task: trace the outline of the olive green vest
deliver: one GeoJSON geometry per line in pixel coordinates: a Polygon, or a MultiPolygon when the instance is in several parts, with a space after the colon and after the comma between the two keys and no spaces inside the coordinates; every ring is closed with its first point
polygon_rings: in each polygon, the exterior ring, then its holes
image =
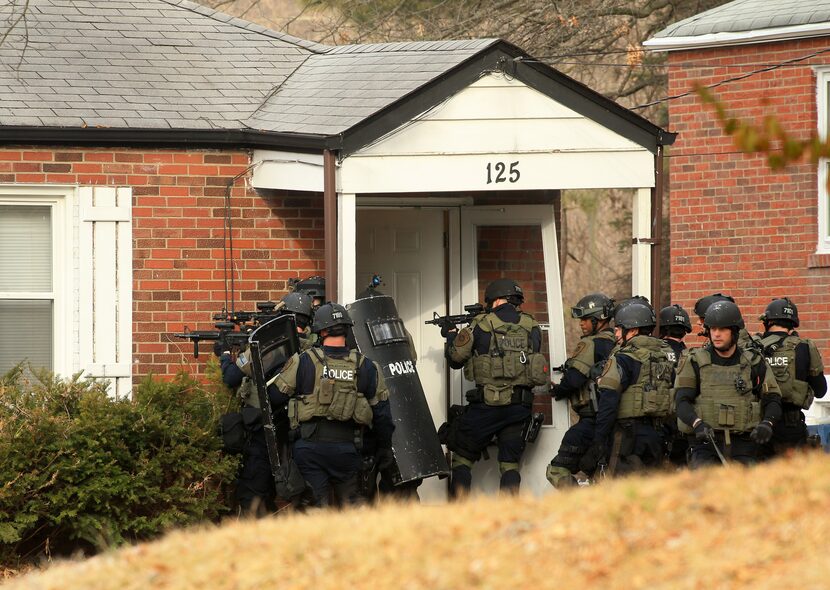
{"type": "Polygon", "coordinates": [[[764,337],[761,341],[766,359],[771,368],[781,390],[782,400],[800,407],[807,410],[812,403],[814,396],[807,382],[796,379],[796,347],[803,342],[807,342],[797,336],[780,333],[764,337]]]}
{"type": "Polygon", "coordinates": [[[637,336],[622,347],[619,353],[628,356],[640,363],[640,370],[637,381],[622,392],[617,417],[619,419],[639,417],[664,417],[669,415],[672,392],[674,364],[672,359],[675,355],[672,348],[659,339],[648,336],[637,336]]]}
{"type": "Polygon", "coordinates": [[[318,417],[338,421],[353,421],[366,426],[372,426],[373,413],[370,403],[362,392],[357,390],[358,369],[365,358],[353,349],[346,358],[341,359],[326,356],[320,348],[313,348],[306,352],[315,367],[315,383],[313,392],[308,395],[293,397],[289,400],[289,414],[292,429],[303,423],[318,417]]]}
{"type": "Polygon", "coordinates": [[[491,335],[488,353],[484,355],[475,354],[465,367],[465,377],[483,388],[484,402],[488,405],[500,406],[512,403],[515,386],[531,387],[545,384],[549,382],[547,363],[543,355],[532,351],[531,330],[539,325],[530,315],[522,313],[518,323],[504,322],[493,312],[476,317],[470,327],[472,329],[476,327],[491,335]]]}
{"type": "Polygon", "coordinates": [[[596,381],[602,372],[607,357],[595,362],[595,341],[599,339],[615,341],[614,333],[607,329],[600,332],[582,337],[573,356],[565,362],[565,368],[573,368],[589,378],[585,383],[571,399],[571,404],[574,410],[578,410],[592,404],[591,397],[591,388],[596,388],[596,381]]]}
{"type": "Polygon", "coordinates": [[[740,364],[728,366],[716,365],[712,363],[710,350],[706,348],[691,349],[688,360],[697,367],[699,395],[695,402],[696,413],[701,419],[716,429],[738,432],[746,432],[751,430],[761,421],[761,406],[759,398],[753,391],[751,372],[752,366],[764,361],[761,355],[749,350],[740,350],[740,364]]]}

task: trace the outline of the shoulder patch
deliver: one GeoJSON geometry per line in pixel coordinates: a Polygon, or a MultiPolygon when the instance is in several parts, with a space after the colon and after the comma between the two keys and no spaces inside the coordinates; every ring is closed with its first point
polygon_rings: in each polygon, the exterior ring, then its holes
{"type": "Polygon", "coordinates": [[[463,329],[459,331],[459,332],[454,341],[454,346],[464,346],[470,342],[471,338],[471,333],[469,329],[463,329]]]}
{"type": "Polygon", "coordinates": [[[573,358],[574,357],[578,357],[585,349],[587,345],[585,341],[580,340],[577,344],[573,352],[570,356],[573,358]]]}
{"type": "Polygon", "coordinates": [[[609,371],[613,363],[611,361],[611,357],[609,357],[605,362],[601,373],[599,377],[600,381],[609,371]]]}

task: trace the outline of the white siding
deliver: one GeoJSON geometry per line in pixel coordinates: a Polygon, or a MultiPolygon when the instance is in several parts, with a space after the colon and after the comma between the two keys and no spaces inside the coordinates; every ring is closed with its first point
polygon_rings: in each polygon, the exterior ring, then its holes
{"type": "Polygon", "coordinates": [[[491,73],[394,132],[344,159],[340,169],[338,190],[345,193],[606,188],[642,188],[654,185],[654,157],[648,150],[516,80],[491,73]],[[519,175],[496,175],[496,165],[504,165],[507,172],[512,164],[519,175]]]}

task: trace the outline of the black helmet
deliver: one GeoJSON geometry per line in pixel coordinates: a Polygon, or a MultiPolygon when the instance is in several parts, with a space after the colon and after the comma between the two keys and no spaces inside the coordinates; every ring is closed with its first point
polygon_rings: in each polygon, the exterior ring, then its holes
{"type": "Polygon", "coordinates": [[[296,282],[293,288],[293,292],[304,293],[310,297],[325,300],[325,278],[318,276],[313,276],[296,282]]]}
{"type": "Polygon", "coordinates": [[[616,315],[621,310],[627,306],[633,303],[638,303],[646,305],[651,306],[648,298],[644,296],[640,295],[635,295],[631,297],[624,299],[618,303],[617,303],[612,314],[616,315]]]}
{"type": "Polygon", "coordinates": [[[312,302],[311,297],[304,293],[298,292],[292,292],[284,296],[281,300],[282,306],[280,310],[298,315],[304,316],[310,320],[312,313],[312,302]]]}
{"type": "Polygon", "coordinates": [[[678,304],[674,304],[663,308],[660,312],[660,322],[661,328],[672,326],[680,326],[688,333],[692,332],[692,327],[688,313],[678,304]]]}
{"type": "Polygon", "coordinates": [[[615,325],[625,330],[636,328],[654,328],[657,322],[654,310],[651,305],[639,302],[631,302],[617,309],[614,319],[615,325]]]}
{"type": "Polygon", "coordinates": [[[799,327],[798,311],[796,305],[787,297],[784,298],[774,299],[769,303],[764,312],[759,318],[765,324],[774,320],[785,320],[791,322],[793,327],[799,327]]]}
{"type": "Polygon", "coordinates": [[[745,325],[740,311],[738,307],[734,302],[726,300],[720,300],[713,303],[705,310],[704,319],[704,327],[708,329],[713,327],[730,328],[740,329],[745,325]]]}
{"type": "Polygon", "coordinates": [[[614,307],[614,301],[602,293],[592,293],[585,296],[578,301],[576,305],[571,308],[571,313],[573,318],[582,319],[587,319],[592,318],[600,320],[605,320],[610,318],[614,307]]]}
{"type": "Polygon", "coordinates": [[[701,318],[705,318],[705,314],[710,305],[718,301],[728,301],[734,303],[734,298],[730,296],[719,293],[715,293],[701,298],[694,304],[694,313],[701,318]]]}
{"type": "Polygon", "coordinates": [[[491,282],[487,287],[485,291],[485,303],[489,304],[497,299],[502,298],[506,299],[511,303],[518,305],[524,301],[524,294],[517,282],[511,279],[498,279],[491,282]]]}
{"type": "Polygon", "coordinates": [[[350,326],[354,325],[346,309],[342,305],[335,303],[326,303],[315,311],[312,328],[312,332],[319,333],[323,330],[339,325],[350,326]]]}

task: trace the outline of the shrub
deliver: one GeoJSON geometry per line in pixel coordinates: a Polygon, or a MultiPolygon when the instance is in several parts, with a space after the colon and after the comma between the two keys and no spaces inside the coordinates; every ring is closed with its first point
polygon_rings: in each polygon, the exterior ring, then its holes
{"type": "Polygon", "coordinates": [[[109,398],[105,383],[80,379],[80,373],[64,381],[47,372],[17,366],[0,379],[0,483],[0,562],[7,564],[25,562],[42,555],[96,551],[128,541],[147,540],[175,527],[216,519],[228,510],[221,490],[234,476],[237,459],[223,455],[215,432],[219,414],[227,407],[228,394],[217,387],[205,387],[183,373],[168,383],[148,377],[133,390],[132,400],[109,398]]]}

